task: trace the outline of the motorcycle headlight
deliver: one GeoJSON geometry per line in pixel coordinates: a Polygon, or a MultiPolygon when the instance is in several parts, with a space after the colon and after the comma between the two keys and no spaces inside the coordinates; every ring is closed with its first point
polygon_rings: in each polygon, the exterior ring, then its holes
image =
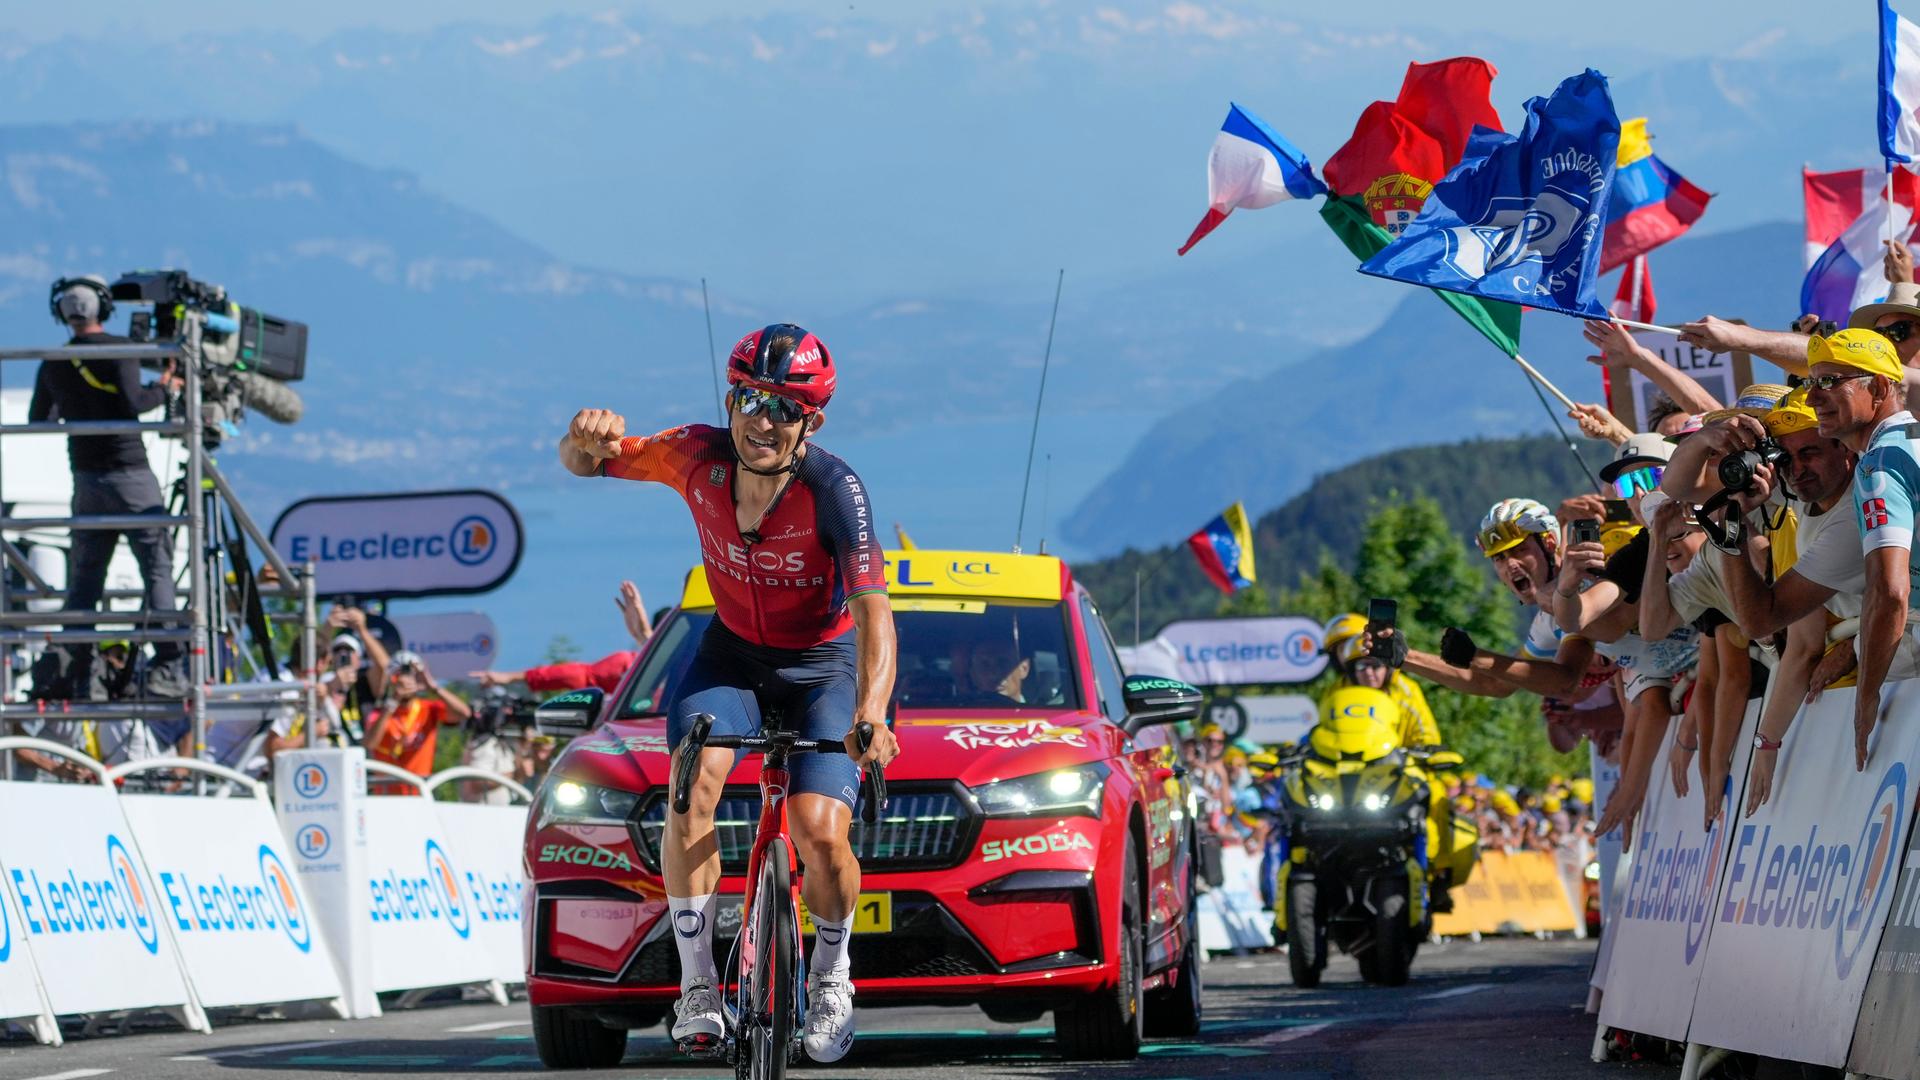
{"type": "Polygon", "coordinates": [[[1588,863],[1584,870],[1584,876],[1586,880],[1593,881],[1599,881],[1601,874],[1600,864],[1597,861],[1588,863]]]}
{"type": "Polygon", "coordinates": [[[548,786],[542,801],[539,827],[557,823],[611,825],[625,825],[639,798],[639,794],[566,779],[559,779],[548,786]]]}
{"type": "Polygon", "coordinates": [[[1309,807],[1324,811],[1331,811],[1337,808],[1337,800],[1332,794],[1313,793],[1308,796],[1309,807]]]}
{"type": "Polygon", "coordinates": [[[981,813],[989,817],[1021,817],[1060,813],[1098,817],[1103,799],[1105,782],[1110,774],[1108,767],[1099,762],[993,782],[968,791],[981,813]]]}
{"type": "Polygon", "coordinates": [[[1376,812],[1385,808],[1388,803],[1387,797],[1379,793],[1369,793],[1363,797],[1362,805],[1365,810],[1376,812]]]}

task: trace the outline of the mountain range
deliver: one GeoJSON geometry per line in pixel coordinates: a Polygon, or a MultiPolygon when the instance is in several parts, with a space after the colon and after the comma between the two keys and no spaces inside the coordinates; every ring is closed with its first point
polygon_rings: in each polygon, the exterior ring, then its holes
{"type": "MultiPolygon", "coordinates": [[[[43,290],[57,275],[175,264],[230,287],[239,301],[313,324],[307,418],[292,428],[251,421],[223,459],[264,519],[299,494],[467,485],[501,488],[522,505],[534,543],[517,588],[488,599],[525,627],[508,646],[536,648],[571,619],[551,612],[560,582],[636,576],[654,599],[668,599],[693,548],[671,495],[619,496],[581,524],[580,491],[552,468],[552,439],[575,407],[620,407],[636,431],[714,415],[700,274],[709,273],[717,345],[776,318],[801,321],[829,341],[848,373],[820,441],[861,468],[881,511],[927,545],[1002,548],[1016,536],[1080,558],[1173,541],[1236,498],[1260,512],[1304,490],[1314,476],[1379,450],[1551,428],[1514,366],[1430,298],[1362,276],[1307,207],[1238,214],[1183,261],[1170,254],[1204,207],[1204,152],[1229,98],[1242,100],[1323,159],[1368,99],[1391,96],[1406,61],[1475,51],[1504,66],[1494,96],[1505,112],[1587,62],[1611,71],[1622,114],[1652,113],[1662,155],[1718,196],[1697,232],[1653,257],[1664,319],[1714,311],[1777,326],[1792,317],[1799,275],[1797,164],[1854,164],[1872,148],[1872,54],[1834,53],[1817,81],[1782,63],[1793,42],[1740,41],[1697,61],[1561,52],[1481,34],[1355,34],[1231,5],[1119,0],[868,24],[777,15],[686,25],[629,14],[319,39],[203,33],[173,41],[1,42],[0,107],[37,123],[0,127],[0,341],[51,340],[43,290]],[[1058,266],[1067,266],[1025,511],[1022,478],[1058,266]]],[[[1600,394],[1571,321],[1529,314],[1525,354],[1578,399],[1600,394]]]]}

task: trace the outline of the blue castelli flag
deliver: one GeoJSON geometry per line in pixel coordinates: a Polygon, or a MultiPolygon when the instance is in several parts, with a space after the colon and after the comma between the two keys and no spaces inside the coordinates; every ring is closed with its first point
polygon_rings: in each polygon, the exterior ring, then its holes
{"type": "Polygon", "coordinates": [[[1517,136],[1477,127],[1458,166],[1435,187],[1418,216],[1393,243],[1360,267],[1363,273],[1427,287],[1550,310],[1582,318],[1608,318],[1607,311],[1594,292],[1600,261],[1601,235],[1616,167],[1620,125],[1603,75],[1591,69],[1564,81],[1549,98],[1533,98],[1526,103],[1527,120],[1517,136]]]}
{"type": "Polygon", "coordinates": [[[1243,504],[1237,502],[1187,539],[1202,569],[1211,582],[1224,592],[1231,593],[1254,583],[1256,579],[1251,531],[1243,504]]]}

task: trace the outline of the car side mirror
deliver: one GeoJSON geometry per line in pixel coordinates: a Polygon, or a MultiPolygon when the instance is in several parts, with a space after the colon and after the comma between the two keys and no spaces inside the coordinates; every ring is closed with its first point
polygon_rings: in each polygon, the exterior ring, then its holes
{"type": "Polygon", "coordinates": [[[1134,675],[1126,678],[1124,693],[1126,716],[1122,726],[1130,735],[1146,727],[1181,722],[1191,722],[1199,719],[1205,698],[1198,689],[1183,681],[1153,676],[1134,675]]]}
{"type": "Polygon", "coordinates": [[[564,693],[539,704],[534,711],[535,726],[538,733],[561,739],[569,739],[589,731],[596,723],[604,706],[605,692],[596,686],[564,693]]]}

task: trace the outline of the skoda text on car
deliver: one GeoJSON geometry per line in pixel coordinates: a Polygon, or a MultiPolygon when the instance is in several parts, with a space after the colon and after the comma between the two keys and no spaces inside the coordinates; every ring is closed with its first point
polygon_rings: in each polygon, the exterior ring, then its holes
{"type": "MultiPolygon", "coordinates": [[[[1200,1002],[1188,791],[1170,723],[1197,715],[1199,695],[1181,683],[1123,676],[1109,633],[1091,597],[1053,557],[909,550],[888,553],[888,579],[899,637],[896,731],[903,753],[887,770],[890,802],[873,826],[855,819],[851,841],[863,874],[850,957],[861,1006],[928,1002],[981,1005],[995,1020],[1026,1023],[1052,1009],[1062,1051],[1073,1057],[1132,1057],[1144,1033],[1191,1034],[1198,1029],[1200,1002]]],[[[527,833],[529,991],[548,1061],[569,1057],[544,1043],[657,1024],[679,992],[679,966],[657,858],[669,799],[664,709],[714,613],[703,570],[694,570],[680,606],[666,617],[614,696],[580,691],[542,707],[543,730],[578,729],[539,792],[527,833]]],[[[754,761],[743,757],[730,777],[714,826],[724,867],[715,955],[724,958],[738,929],[743,867],[757,816],[754,761]]]]}

